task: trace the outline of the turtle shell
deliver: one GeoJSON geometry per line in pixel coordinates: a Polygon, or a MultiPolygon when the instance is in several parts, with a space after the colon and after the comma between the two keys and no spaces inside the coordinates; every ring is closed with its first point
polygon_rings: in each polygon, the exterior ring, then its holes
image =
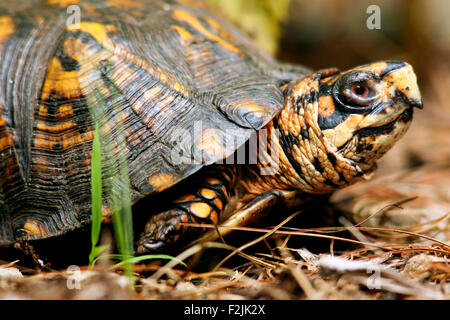
{"type": "Polygon", "coordinates": [[[276,62],[256,48],[248,39],[232,27],[206,14],[170,1],[107,0],[101,1],[49,0],[45,1],[16,0],[13,5],[7,0],[0,4],[0,244],[12,243],[24,238],[35,239],[53,236],[75,229],[91,221],[90,178],[92,145],[96,123],[105,142],[102,151],[108,149],[103,158],[104,179],[113,174],[115,165],[108,165],[108,154],[113,159],[121,154],[126,156],[133,202],[151,193],[162,191],[194,173],[203,166],[229,156],[257,129],[262,127],[281,109],[283,102],[279,79],[273,73],[276,62]]]}

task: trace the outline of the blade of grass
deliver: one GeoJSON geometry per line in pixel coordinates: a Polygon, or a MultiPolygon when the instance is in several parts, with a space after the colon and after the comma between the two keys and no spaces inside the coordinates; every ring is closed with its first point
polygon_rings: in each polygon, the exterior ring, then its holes
{"type": "Polygon", "coordinates": [[[105,246],[96,247],[100,237],[102,213],[102,183],[101,160],[101,147],[98,126],[96,123],[93,145],[91,164],[91,201],[92,205],[91,210],[92,215],[91,234],[91,241],[92,247],[89,256],[89,265],[92,267],[96,258],[105,248],[105,246]]]}
{"type": "MultiPolygon", "coordinates": [[[[119,253],[126,258],[122,262],[125,274],[129,277],[131,286],[134,287],[133,271],[132,264],[128,262],[130,257],[134,255],[133,236],[133,228],[129,174],[127,162],[128,161],[125,132],[123,123],[120,117],[115,128],[116,154],[116,160],[118,160],[118,173],[113,177],[112,182],[111,196],[113,213],[112,218],[115,237],[119,253]]],[[[111,91],[112,95],[117,98],[114,99],[113,109],[120,110],[121,101],[120,100],[121,95],[119,89],[112,84],[111,91]]]]}
{"type": "Polygon", "coordinates": [[[135,256],[124,259],[122,256],[122,261],[112,266],[111,268],[117,268],[127,264],[134,264],[142,261],[149,260],[161,259],[170,260],[175,260],[180,264],[185,267],[187,267],[186,263],[185,263],[181,260],[175,257],[168,255],[160,254],[157,254],[153,255],[146,255],[134,257],[135,256]]]}

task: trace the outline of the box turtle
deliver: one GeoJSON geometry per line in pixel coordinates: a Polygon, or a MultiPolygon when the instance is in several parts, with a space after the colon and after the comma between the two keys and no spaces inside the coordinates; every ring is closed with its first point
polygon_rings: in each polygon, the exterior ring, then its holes
{"type": "MultiPolygon", "coordinates": [[[[198,235],[204,228],[187,227],[186,222],[233,225],[246,223],[276,204],[297,205],[313,194],[326,194],[370,176],[378,159],[405,133],[412,119],[413,107],[422,107],[421,98],[413,68],[403,61],[381,61],[360,66],[342,72],[334,68],[312,71],[305,67],[280,63],[264,53],[236,28],[208,14],[172,1],[104,0],[17,0],[13,3],[1,0],[0,8],[0,245],[6,245],[25,239],[31,240],[56,236],[89,224],[91,217],[91,153],[96,124],[109,154],[103,154],[104,186],[116,168],[118,155],[125,155],[129,177],[132,203],[163,191],[171,197],[162,211],[151,215],[136,242],[138,253],[161,251],[180,240],[198,235]]],[[[110,214],[108,201],[104,199],[103,210],[106,217],[110,214]]]]}

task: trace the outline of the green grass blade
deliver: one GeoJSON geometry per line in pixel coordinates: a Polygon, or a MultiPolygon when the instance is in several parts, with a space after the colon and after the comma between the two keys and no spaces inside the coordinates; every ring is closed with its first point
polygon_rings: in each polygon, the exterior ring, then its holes
{"type": "Polygon", "coordinates": [[[92,247],[91,252],[89,256],[89,265],[92,266],[95,258],[100,252],[96,247],[99,240],[101,228],[102,210],[102,183],[101,160],[101,147],[98,127],[98,123],[96,125],[94,137],[91,164],[91,198],[92,206],[91,210],[92,214],[91,237],[91,241],[92,247]]]}
{"type": "Polygon", "coordinates": [[[163,254],[155,254],[153,255],[147,255],[125,258],[121,257],[122,261],[112,266],[111,268],[115,268],[123,266],[127,264],[134,264],[142,261],[149,260],[161,259],[170,260],[176,260],[182,265],[187,268],[187,266],[183,261],[176,258],[172,256],[163,254]]]}

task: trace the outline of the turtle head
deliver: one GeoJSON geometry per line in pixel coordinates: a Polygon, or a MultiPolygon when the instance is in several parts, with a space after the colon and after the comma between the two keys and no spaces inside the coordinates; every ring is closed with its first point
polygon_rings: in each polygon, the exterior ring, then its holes
{"type": "Polygon", "coordinates": [[[414,107],[422,108],[422,101],[415,73],[409,64],[399,61],[383,61],[357,67],[344,72],[330,73],[320,79],[317,122],[323,134],[337,149],[342,156],[355,162],[364,170],[370,169],[381,156],[385,154],[406,131],[411,123],[414,107]]]}
{"type": "Polygon", "coordinates": [[[342,72],[335,69],[322,70],[289,83],[284,88],[285,106],[275,120],[275,127],[280,130],[280,145],[288,160],[296,169],[296,176],[290,179],[296,187],[315,193],[328,192],[342,186],[348,185],[362,178],[369,178],[376,167],[376,161],[384,154],[401,138],[411,123],[414,107],[423,108],[416,77],[411,66],[405,62],[395,61],[382,61],[361,66],[342,72]]]}

